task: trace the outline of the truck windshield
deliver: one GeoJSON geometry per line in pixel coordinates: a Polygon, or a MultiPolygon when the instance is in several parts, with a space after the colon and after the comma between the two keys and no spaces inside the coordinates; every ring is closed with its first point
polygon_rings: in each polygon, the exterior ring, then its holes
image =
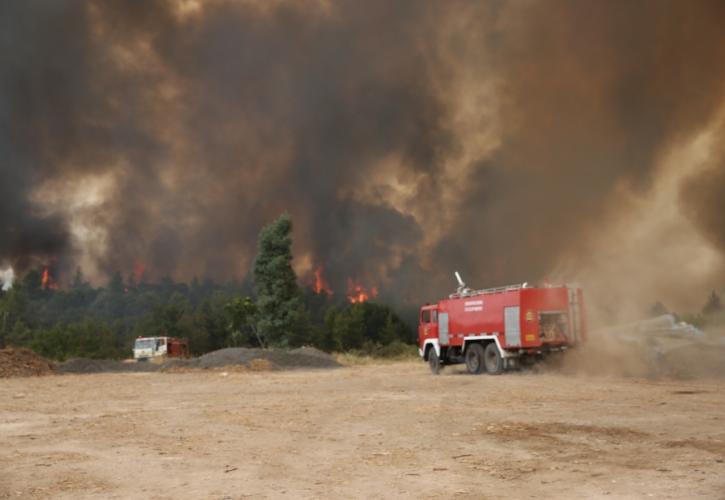
{"type": "Polygon", "coordinates": [[[134,348],[137,349],[152,349],[155,345],[155,341],[152,339],[136,339],[134,348]]]}
{"type": "Polygon", "coordinates": [[[421,323],[430,323],[431,321],[431,314],[430,310],[423,310],[421,316],[421,323]]]}

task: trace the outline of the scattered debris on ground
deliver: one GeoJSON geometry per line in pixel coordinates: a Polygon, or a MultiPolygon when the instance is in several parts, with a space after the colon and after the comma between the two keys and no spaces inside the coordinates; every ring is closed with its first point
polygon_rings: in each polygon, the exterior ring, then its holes
{"type": "Polygon", "coordinates": [[[159,364],[150,362],[133,362],[110,360],[97,360],[81,358],[72,359],[57,365],[58,371],[65,373],[143,372],[152,372],[159,371],[175,373],[198,370],[215,370],[234,366],[234,371],[254,371],[283,370],[303,368],[335,368],[341,366],[333,357],[312,347],[303,347],[297,349],[287,350],[244,348],[226,348],[205,354],[197,358],[185,359],[171,359],[159,364]]]}
{"type": "Polygon", "coordinates": [[[54,368],[53,363],[29,349],[23,348],[7,348],[5,349],[0,349],[0,378],[24,376],[34,376],[50,374],[54,372],[54,368]]]}

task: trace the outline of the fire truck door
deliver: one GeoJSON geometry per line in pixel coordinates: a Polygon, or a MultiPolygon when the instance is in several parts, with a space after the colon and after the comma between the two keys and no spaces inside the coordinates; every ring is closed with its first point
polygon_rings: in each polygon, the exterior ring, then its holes
{"type": "Polygon", "coordinates": [[[440,345],[448,345],[449,341],[449,328],[448,313],[438,313],[438,321],[439,341],[440,345]]]}

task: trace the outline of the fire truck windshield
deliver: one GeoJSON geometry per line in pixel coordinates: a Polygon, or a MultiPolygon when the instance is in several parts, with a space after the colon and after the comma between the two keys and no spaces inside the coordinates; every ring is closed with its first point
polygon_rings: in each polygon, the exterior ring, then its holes
{"type": "Polygon", "coordinates": [[[153,349],[155,345],[155,341],[152,339],[136,339],[134,348],[137,349],[153,349]]]}

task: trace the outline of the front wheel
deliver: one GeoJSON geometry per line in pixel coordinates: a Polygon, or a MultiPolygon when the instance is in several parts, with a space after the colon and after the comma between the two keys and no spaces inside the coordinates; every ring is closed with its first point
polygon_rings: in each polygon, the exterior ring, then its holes
{"type": "Polygon", "coordinates": [[[428,356],[428,362],[431,372],[436,375],[440,374],[441,365],[439,357],[436,352],[434,348],[431,347],[428,356]]]}
{"type": "Polygon", "coordinates": [[[485,367],[488,374],[495,375],[502,374],[504,366],[503,359],[497,346],[493,341],[486,346],[484,355],[485,367]]]}
{"type": "Polygon", "coordinates": [[[466,351],[465,358],[465,362],[467,370],[470,374],[480,374],[483,370],[484,364],[483,360],[484,356],[484,351],[481,344],[477,343],[470,345],[466,351]]]}

